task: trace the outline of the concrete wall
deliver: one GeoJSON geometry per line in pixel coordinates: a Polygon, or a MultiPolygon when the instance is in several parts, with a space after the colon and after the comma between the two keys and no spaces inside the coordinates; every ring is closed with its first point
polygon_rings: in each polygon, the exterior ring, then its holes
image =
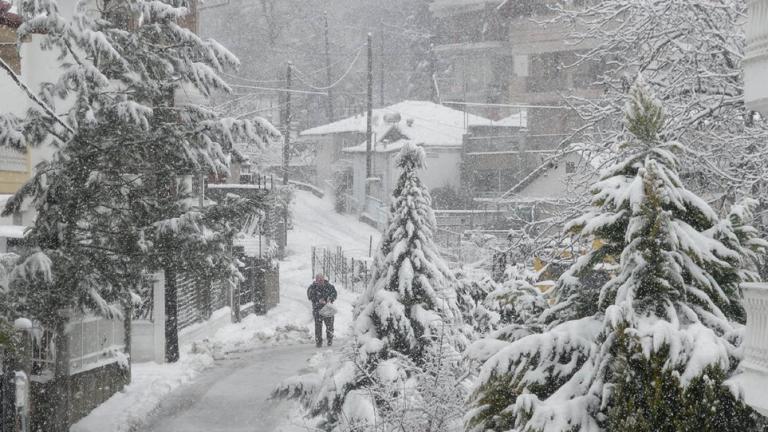
{"type": "Polygon", "coordinates": [[[542,198],[549,199],[555,199],[564,198],[574,193],[587,193],[586,188],[589,182],[578,182],[578,184],[568,184],[569,181],[576,183],[576,179],[586,176],[596,176],[596,170],[593,168],[576,153],[571,153],[558,160],[552,167],[532,181],[529,185],[522,189],[517,195],[519,198],[534,199],[542,198]],[[575,174],[565,173],[568,167],[568,163],[573,163],[576,170],[575,174]]]}
{"type": "Polygon", "coordinates": [[[312,137],[306,137],[301,139],[311,141],[316,148],[315,159],[316,174],[314,180],[317,187],[332,192],[328,188],[328,184],[332,179],[334,170],[340,169],[339,160],[350,160],[349,154],[341,152],[344,148],[357,145],[365,141],[365,134],[356,132],[348,132],[312,137]]]}

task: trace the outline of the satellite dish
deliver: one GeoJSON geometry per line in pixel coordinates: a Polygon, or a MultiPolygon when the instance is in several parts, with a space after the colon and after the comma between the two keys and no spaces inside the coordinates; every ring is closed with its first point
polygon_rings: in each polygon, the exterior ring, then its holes
{"type": "Polygon", "coordinates": [[[401,117],[400,113],[390,113],[384,115],[384,121],[387,123],[395,124],[400,122],[401,121],[401,117]]]}

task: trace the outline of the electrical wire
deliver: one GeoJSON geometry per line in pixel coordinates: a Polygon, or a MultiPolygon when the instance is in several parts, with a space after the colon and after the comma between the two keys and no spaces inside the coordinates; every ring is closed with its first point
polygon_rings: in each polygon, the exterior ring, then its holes
{"type": "Polygon", "coordinates": [[[223,75],[249,83],[262,84],[279,82],[283,82],[286,80],[282,79],[262,80],[255,80],[238,76],[224,72],[222,72],[222,76],[223,75]]]}
{"type": "Polygon", "coordinates": [[[520,108],[527,108],[531,109],[535,108],[548,109],[558,109],[571,110],[572,108],[568,106],[564,105],[538,105],[516,104],[488,103],[465,102],[461,101],[455,101],[450,100],[446,101],[443,101],[444,104],[449,105],[476,106],[497,107],[520,108]]]}
{"type": "Polygon", "coordinates": [[[334,87],[340,83],[344,79],[345,79],[352,70],[358,59],[359,59],[365,45],[361,45],[354,58],[344,73],[333,83],[325,87],[317,87],[313,85],[308,83],[300,78],[300,76],[305,74],[298,69],[294,67],[297,72],[297,78],[304,84],[312,89],[321,91],[330,89],[334,87]]]}
{"type": "Polygon", "coordinates": [[[290,93],[308,94],[312,94],[328,96],[327,92],[314,91],[298,90],[294,89],[280,88],[264,87],[243,85],[229,84],[232,87],[249,89],[274,91],[290,93]]]}

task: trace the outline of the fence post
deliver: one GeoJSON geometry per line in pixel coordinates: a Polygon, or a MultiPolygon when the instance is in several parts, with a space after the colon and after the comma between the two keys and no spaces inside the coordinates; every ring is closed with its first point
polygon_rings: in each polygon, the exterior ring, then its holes
{"type": "Polygon", "coordinates": [[[152,279],[153,291],[153,306],[152,313],[153,335],[153,354],[155,362],[160,363],[165,363],[165,357],[166,334],[165,329],[166,320],[165,309],[165,273],[161,270],[153,275],[152,279]]]}
{"type": "Polygon", "coordinates": [[[54,372],[54,383],[51,398],[53,402],[53,423],[50,430],[53,432],[68,432],[70,424],[69,421],[71,412],[70,381],[70,364],[69,339],[66,333],[66,324],[65,320],[69,321],[70,315],[61,315],[55,327],[54,347],[55,351],[54,372]]]}
{"type": "Polygon", "coordinates": [[[314,278],[316,274],[315,270],[316,266],[316,247],[312,245],[311,250],[311,267],[312,273],[311,277],[314,278]]]}

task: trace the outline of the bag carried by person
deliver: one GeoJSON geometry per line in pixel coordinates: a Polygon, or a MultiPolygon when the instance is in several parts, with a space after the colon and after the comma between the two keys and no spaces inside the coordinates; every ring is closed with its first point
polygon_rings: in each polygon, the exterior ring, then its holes
{"type": "Polygon", "coordinates": [[[326,303],[318,312],[321,316],[326,317],[330,317],[334,316],[337,312],[337,308],[330,303],[326,303]]]}

